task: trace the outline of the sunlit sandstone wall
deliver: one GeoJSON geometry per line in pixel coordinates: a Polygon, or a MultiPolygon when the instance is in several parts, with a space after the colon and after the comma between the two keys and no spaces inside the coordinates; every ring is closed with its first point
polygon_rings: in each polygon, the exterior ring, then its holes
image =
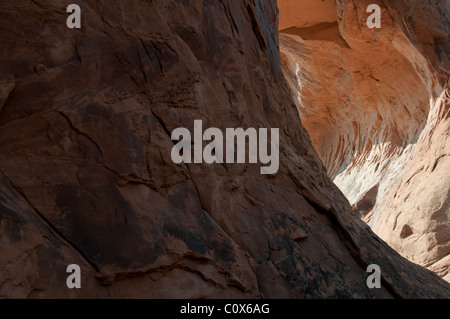
{"type": "Polygon", "coordinates": [[[280,42],[284,69],[304,125],[330,176],[347,197],[357,213],[385,240],[404,256],[435,271],[449,281],[450,226],[449,217],[450,164],[448,79],[449,61],[449,6],[443,2],[405,1],[336,1],[306,1],[298,2],[280,0],[280,42]],[[374,3],[380,5],[382,27],[378,29],[367,28],[367,6],[374,3]]]}

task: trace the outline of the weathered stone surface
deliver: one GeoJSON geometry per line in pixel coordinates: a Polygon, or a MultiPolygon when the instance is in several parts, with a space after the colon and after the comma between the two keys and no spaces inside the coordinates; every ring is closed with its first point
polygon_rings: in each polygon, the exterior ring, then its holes
{"type": "Polygon", "coordinates": [[[0,63],[0,113],[2,109],[11,92],[15,87],[15,77],[10,71],[7,65],[1,65],[0,63]]]}
{"type": "MultiPolygon", "coordinates": [[[[302,22],[297,20],[284,21],[281,48],[285,72],[301,116],[303,126],[307,129],[312,141],[330,176],[347,197],[357,213],[367,221],[373,230],[403,255],[413,261],[429,268],[448,280],[450,265],[450,207],[449,203],[450,177],[449,109],[448,94],[450,43],[448,39],[450,32],[450,7],[442,2],[406,1],[342,1],[337,1],[335,22],[329,20],[329,14],[324,12],[323,17],[315,17],[316,24],[301,29],[302,22]],[[382,29],[371,29],[366,26],[368,4],[380,4],[382,11],[382,29]],[[325,34],[323,28],[325,20],[329,26],[335,25],[336,29],[325,34]]],[[[287,4],[283,9],[290,12],[288,1],[279,1],[287,4]]]]}
{"type": "Polygon", "coordinates": [[[0,116],[0,296],[21,298],[80,297],[123,298],[286,297],[290,298],[313,297],[367,298],[396,297],[450,297],[450,286],[431,272],[404,259],[374,234],[367,225],[353,215],[349,203],[328,177],[303,128],[280,66],[276,21],[277,9],[275,1],[120,1],[78,1],[83,11],[82,29],[67,30],[65,8],[60,1],[45,0],[31,6],[29,1],[17,0],[0,3],[0,60],[15,77],[15,87],[9,94],[0,116]],[[280,171],[274,176],[260,175],[259,165],[234,164],[214,165],[199,164],[177,165],[171,161],[171,131],[178,127],[192,128],[195,119],[202,119],[206,127],[255,127],[280,128],[280,171]],[[65,286],[66,266],[77,263],[82,269],[82,289],[69,290],[65,286]],[[382,268],[383,289],[368,289],[366,267],[374,262],[382,268]]]}

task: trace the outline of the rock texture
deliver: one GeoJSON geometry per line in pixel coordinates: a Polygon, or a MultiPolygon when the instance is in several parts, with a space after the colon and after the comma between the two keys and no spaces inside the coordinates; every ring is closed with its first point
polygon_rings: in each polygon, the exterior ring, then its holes
{"type": "Polygon", "coordinates": [[[329,3],[321,16],[316,12],[313,19],[292,19],[287,12],[292,12],[291,1],[280,0],[281,49],[284,69],[302,119],[302,123],[309,133],[312,143],[331,177],[347,197],[357,213],[367,222],[375,232],[405,257],[434,271],[450,281],[450,206],[449,202],[450,180],[449,106],[450,8],[446,2],[402,1],[355,1],[339,0],[335,4],[329,3]],[[381,6],[381,29],[369,29],[366,24],[369,14],[366,9],[372,2],[381,6]],[[331,22],[331,5],[336,13],[335,20],[331,22]]]}
{"type": "Polygon", "coordinates": [[[2,106],[0,117],[0,295],[4,298],[195,298],[214,297],[315,298],[450,297],[450,286],[433,273],[404,259],[373,233],[366,224],[354,216],[348,201],[328,177],[303,128],[281,69],[277,31],[277,7],[275,1],[101,1],[77,1],[82,9],[82,29],[67,30],[65,8],[60,1],[46,0],[38,3],[17,0],[0,2],[0,51],[2,106]],[[259,165],[234,164],[214,165],[199,164],[177,165],[171,161],[171,131],[178,127],[193,128],[193,120],[202,119],[206,127],[257,127],[280,128],[280,171],[275,176],[260,175],[259,165]],[[65,285],[68,264],[79,264],[82,270],[82,288],[70,290],[65,285]],[[368,289],[366,267],[373,263],[380,265],[382,272],[382,289],[368,289]]]}

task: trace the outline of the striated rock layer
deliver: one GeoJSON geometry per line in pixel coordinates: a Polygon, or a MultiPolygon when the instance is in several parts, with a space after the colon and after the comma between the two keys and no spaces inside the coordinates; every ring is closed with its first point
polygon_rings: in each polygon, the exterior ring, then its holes
{"type": "Polygon", "coordinates": [[[450,45],[450,7],[446,2],[402,1],[352,1],[342,0],[317,6],[327,6],[326,10],[313,10],[313,19],[292,19],[292,1],[280,0],[281,49],[285,73],[301,116],[303,126],[307,129],[313,144],[329,175],[348,198],[355,210],[379,236],[407,258],[434,271],[450,281],[450,141],[449,97],[450,45]],[[369,29],[366,22],[370,14],[365,11],[372,2],[381,6],[381,29],[369,29]],[[330,6],[334,6],[336,21],[331,21],[330,6]]]}
{"type": "Polygon", "coordinates": [[[315,298],[450,297],[450,286],[433,273],[403,258],[375,235],[364,222],[354,216],[348,201],[328,177],[303,128],[281,69],[277,32],[277,7],[275,1],[90,1],[78,1],[82,9],[82,29],[68,30],[65,24],[67,15],[60,1],[47,0],[32,4],[24,0],[8,1],[0,3],[0,63],[1,67],[0,160],[0,297],[17,298],[130,298],[195,298],[214,297],[315,298]],[[260,165],[233,164],[173,164],[170,155],[173,144],[169,135],[177,127],[193,128],[193,120],[202,120],[205,127],[232,128],[280,128],[280,171],[274,175],[260,175],[260,165]],[[82,289],[66,289],[68,264],[79,264],[82,271],[82,289]],[[382,289],[368,289],[366,268],[373,263],[382,267],[382,289]]]}

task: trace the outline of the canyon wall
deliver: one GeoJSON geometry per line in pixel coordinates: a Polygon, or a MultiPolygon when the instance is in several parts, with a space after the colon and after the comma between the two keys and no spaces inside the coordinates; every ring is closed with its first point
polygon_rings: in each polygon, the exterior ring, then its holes
{"type": "MultiPolygon", "coordinates": [[[[329,178],[304,129],[281,68],[277,32],[277,4],[274,0],[170,1],[78,1],[82,11],[82,29],[68,29],[66,7],[69,3],[53,0],[33,2],[26,0],[7,0],[0,3],[0,252],[0,297],[5,298],[400,298],[449,298],[450,286],[435,274],[403,258],[370,230],[354,213],[346,198],[329,178]],[[276,175],[261,175],[258,164],[175,164],[171,158],[173,129],[183,127],[193,130],[194,120],[202,120],[205,128],[280,128],[280,169],[276,175]],[[71,263],[81,266],[81,289],[66,288],[67,268],[71,263]],[[370,263],[381,267],[382,288],[370,290],[366,283],[370,263]]],[[[418,102],[414,111],[420,113],[426,105],[418,102]]]]}
{"type": "Polygon", "coordinates": [[[305,1],[316,5],[297,8],[292,1],[280,0],[280,39],[283,67],[301,117],[303,126],[307,129],[313,145],[331,177],[349,200],[355,211],[381,237],[405,257],[430,269],[450,281],[450,205],[449,201],[450,179],[449,107],[450,5],[444,2],[404,1],[327,1],[323,2],[305,1]],[[381,28],[369,29],[366,21],[373,12],[366,12],[369,4],[378,4],[381,9],[381,28]],[[312,10],[312,15],[300,14],[301,19],[293,19],[293,10],[312,10]],[[335,19],[331,19],[334,9],[335,19]]]}

